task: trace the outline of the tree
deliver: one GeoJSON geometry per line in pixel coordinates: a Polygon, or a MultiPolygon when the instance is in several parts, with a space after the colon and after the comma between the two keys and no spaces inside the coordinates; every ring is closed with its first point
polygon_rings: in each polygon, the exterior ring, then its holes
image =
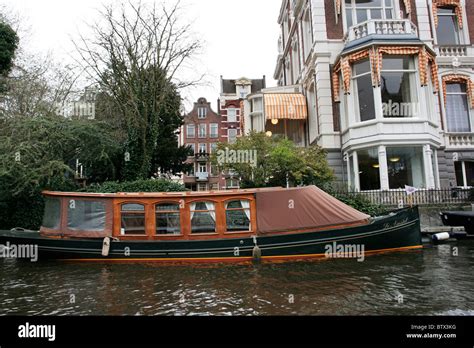
{"type": "Polygon", "coordinates": [[[235,144],[219,143],[217,152],[213,156],[212,161],[222,169],[235,172],[241,179],[241,187],[265,187],[295,185],[311,185],[324,186],[333,180],[333,173],[328,164],[325,151],[316,145],[305,148],[297,147],[292,141],[282,138],[271,138],[262,133],[254,132],[247,136],[239,138],[235,144]]]}
{"type": "Polygon", "coordinates": [[[75,182],[75,166],[77,158],[84,167],[84,173],[88,178],[90,182],[101,182],[107,180],[115,180],[114,171],[114,159],[119,155],[119,149],[110,134],[107,125],[96,121],[75,119],[67,119],[57,116],[21,118],[4,119],[0,132],[0,226],[6,228],[18,226],[30,228],[37,228],[41,220],[43,201],[41,195],[41,190],[75,190],[77,186],[75,182]]]}
{"type": "Polygon", "coordinates": [[[0,79],[0,93],[5,92],[4,78],[9,74],[13,66],[14,59],[16,51],[18,47],[19,39],[15,31],[6,23],[0,20],[0,79]]]}
{"type": "Polygon", "coordinates": [[[181,100],[178,90],[197,81],[179,81],[176,74],[194,55],[200,48],[200,42],[191,38],[190,25],[179,25],[179,6],[157,8],[155,4],[150,8],[140,3],[136,5],[130,2],[118,8],[106,7],[102,13],[103,23],[92,27],[93,34],[91,39],[81,38],[76,45],[85,69],[100,85],[102,90],[113,99],[115,105],[126,135],[124,145],[124,157],[122,177],[127,180],[144,179],[154,174],[158,166],[163,170],[174,172],[183,171],[180,163],[174,162],[170,164],[170,160],[177,155],[182,156],[184,149],[179,149],[176,140],[176,129],[182,124],[179,119],[181,100]]]}

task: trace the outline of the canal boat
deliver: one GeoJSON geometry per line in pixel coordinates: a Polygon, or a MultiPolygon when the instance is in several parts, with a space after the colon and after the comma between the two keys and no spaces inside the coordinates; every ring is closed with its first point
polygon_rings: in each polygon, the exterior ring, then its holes
{"type": "Polygon", "coordinates": [[[452,227],[464,227],[467,235],[473,237],[474,235],[474,211],[452,211],[450,212],[444,212],[440,213],[441,219],[444,225],[452,227]]]}
{"type": "Polygon", "coordinates": [[[422,248],[420,221],[417,207],[397,210],[385,216],[373,218],[354,209],[314,186],[296,188],[255,189],[211,192],[155,193],[125,193],[105,194],[45,192],[45,215],[40,231],[0,231],[0,244],[38,245],[39,260],[52,259],[67,261],[106,262],[235,262],[294,260],[335,257],[344,257],[344,251],[363,250],[363,255],[391,251],[402,251],[422,248]]]}

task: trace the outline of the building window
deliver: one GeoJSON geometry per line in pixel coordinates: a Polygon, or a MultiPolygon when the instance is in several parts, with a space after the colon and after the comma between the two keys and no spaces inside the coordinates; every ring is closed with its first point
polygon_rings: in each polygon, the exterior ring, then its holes
{"type": "Polygon", "coordinates": [[[191,149],[193,155],[196,154],[196,147],[194,143],[189,143],[191,144],[186,144],[187,147],[191,149]]]}
{"type": "Polygon", "coordinates": [[[457,186],[462,187],[474,187],[474,162],[455,162],[456,180],[457,178],[457,186]]]}
{"type": "Polygon", "coordinates": [[[466,84],[460,83],[446,84],[446,115],[448,132],[452,132],[467,133],[471,132],[470,116],[466,84]]]}
{"type": "Polygon", "coordinates": [[[227,121],[230,122],[237,122],[237,113],[235,108],[229,108],[227,111],[227,121]]]}
{"type": "Polygon", "coordinates": [[[357,63],[353,65],[354,73],[354,93],[356,105],[356,109],[359,114],[359,118],[360,122],[362,122],[375,119],[376,117],[374,99],[374,89],[372,84],[372,80],[371,71],[370,61],[368,59],[357,63]]]}
{"type": "MultiPolygon", "coordinates": [[[[460,33],[457,16],[454,8],[438,8],[438,22],[437,35],[438,45],[458,45],[461,43],[460,38],[460,33]]],[[[435,4],[432,6],[436,6],[435,4]]]]}
{"type": "Polygon", "coordinates": [[[414,59],[410,56],[384,56],[381,77],[381,89],[383,112],[383,116],[387,118],[411,117],[416,116],[418,103],[416,83],[416,70],[414,66],[414,59]]]}
{"type": "Polygon", "coordinates": [[[123,204],[121,208],[121,235],[146,235],[145,224],[145,206],[141,204],[123,204]]]}
{"type": "Polygon", "coordinates": [[[218,147],[218,144],[216,143],[210,143],[210,153],[213,153],[211,154],[215,153],[218,147]]]}
{"type": "Polygon", "coordinates": [[[206,233],[216,233],[216,221],[215,204],[211,202],[194,202],[196,203],[191,203],[190,208],[191,227],[191,231],[193,234],[206,233]]]}
{"type": "Polygon", "coordinates": [[[250,202],[246,200],[235,200],[237,201],[226,202],[226,226],[228,232],[234,232],[251,231],[251,225],[250,220],[251,216],[250,209],[250,202]]]}
{"type": "Polygon", "coordinates": [[[180,222],[180,209],[179,204],[166,203],[164,204],[158,204],[155,206],[156,216],[156,235],[178,235],[181,233],[180,222]]]}
{"type": "Polygon", "coordinates": [[[360,191],[379,190],[380,188],[380,166],[378,152],[378,148],[374,148],[370,149],[357,151],[358,160],[359,168],[360,191]]]}
{"type": "Polygon", "coordinates": [[[418,188],[422,188],[426,186],[424,181],[425,175],[423,162],[423,148],[417,148],[401,147],[399,148],[387,148],[387,157],[388,173],[390,189],[404,189],[406,185],[418,188]]]}
{"type": "Polygon", "coordinates": [[[210,137],[213,138],[218,138],[218,124],[212,123],[214,124],[210,124],[210,137]]]}
{"type": "Polygon", "coordinates": [[[189,124],[187,125],[186,136],[188,138],[195,138],[195,125],[193,124],[189,124]]]}
{"type": "Polygon", "coordinates": [[[237,138],[237,129],[228,129],[228,140],[229,144],[234,144],[236,142],[237,138]]]}
{"type": "Polygon", "coordinates": [[[106,208],[103,202],[80,200],[74,200],[74,204],[69,204],[68,207],[67,225],[68,229],[82,231],[102,231],[105,229],[106,215],[106,208]]]}
{"type": "Polygon", "coordinates": [[[206,192],[207,190],[207,184],[203,183],[199,183],[201,184],[198,184],[198,191],[201,192],[206,192]]]}
{"type": "Polygon", "coordinates": [[[205,124],[199,124],[199,138],[206,138],[207,136],[207,125],[205,124]]]}
{"type": "Polygon", "coordinates": [[[207,165],[205,164],[199,164],[198,167],[198,172],[201,173],[207,173],[207,165]]]}
{"type": "Polygon", "coordinates": [[[346,17],[347,27],[348,28],[354,25],[359,24],[368,20],[373,19],[394,19],[394,11],[393,0],[345,0],[346,17]]]}
{"type": "Polygon", "coordinates": [[[219,174],[219,170],[217,165],[211,165],[211,176],[217,177],[219,174]]]}
{"type": "Polygon", "coordinates": [[[207,144],[203,143],[199,144],[199,153],[202,154],[206,154],[207,152],[207,144]]]}
{"type": "Polygon", "coordinates": [[[239,189],[239,181],[236,179],[227,179],[226,182],[226,188],[229,189],[239,189]]]}
{"type": "Polygon", "coordinates": [[[187,174],[191,177],[195,175],[195,169],[194,165],[196,164],[192,163],[189,169],[187,174]]]}
{"type": "Polygon", "coordinates": [[[198,110],[198,118],[201,119],[205,119],[207,115],[207,108],[203,107],[199,107],[198,110]]]}

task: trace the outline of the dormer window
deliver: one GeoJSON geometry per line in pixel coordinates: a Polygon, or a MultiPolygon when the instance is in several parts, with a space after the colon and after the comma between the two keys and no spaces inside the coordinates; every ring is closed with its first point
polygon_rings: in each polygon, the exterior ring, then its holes
{"type": "Polygon", "coordinates": [[[205,119],[207,115],[207,108],[203,107],[199,107],[198,110],[198,118],[201,119],[205,119]]]}
{"type": "Polygon", "coordinates": [[[393,0],[345,0],[346,17],[347,27],[348,28],[354,25],[359,24],[368,20],[375,19],[394,19],[394,9],[393,0]]]}

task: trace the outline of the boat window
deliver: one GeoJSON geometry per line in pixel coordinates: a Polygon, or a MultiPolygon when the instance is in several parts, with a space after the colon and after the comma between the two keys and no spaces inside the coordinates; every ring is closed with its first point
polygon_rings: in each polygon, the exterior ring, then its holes
{"type": "Polygon", "coordinates": [[[155,208],[156,214],[156,235],[178,235],[181,233],[180,224],[180,208],[179,204],[167,203],[162,204],[157,204],[155,208]]]}
{"type": "Polygon", "coordinates": [[[191,229],[192,234],[206,233],[212,233],[216,232],[216,221],[215,204],[211,202],[195,202],[190,205],[191,229]]]}
{"type": "Polygon", "coordinates": [[[145,206],[140,204],[123,204],[121,208],[121,235],[146,235],[145,222],[145,206]]]}
{"type": "Polygon", "coordinates": [[[106,208],[105,203],[101,202],[86,200],[79,200],[75,199],[68,202],[67,226],[69,230],[90,231],[102,231],[105,229],[106,219],[106,208]]]}
{"type": "Polygon", "coordinates": [[[45,200],[45,206],[44,215],[43,219],[42,226],[49,229],[59,229],[60,225],[61,211],[61,203],[60,199],[56,198],[46,197],[45,200]]]}
{"type": "Polygon", "coordinates": [[[250,216],[250,202],[247,200],[234,200],[226,203],[226,218],[227,232],[250,231],[251,227],[250,216]]]}

